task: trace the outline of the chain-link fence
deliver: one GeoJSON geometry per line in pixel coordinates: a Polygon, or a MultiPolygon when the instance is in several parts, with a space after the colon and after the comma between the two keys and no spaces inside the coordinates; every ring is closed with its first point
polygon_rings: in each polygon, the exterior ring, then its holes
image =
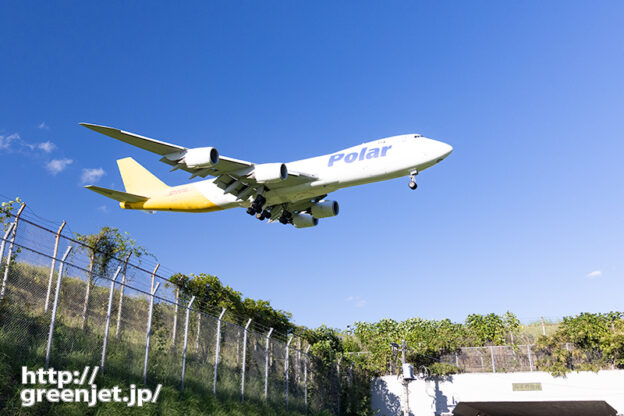
{"type": "MultiPolygon", "coordinates": [[[[491,346],[479,347],[463,347],[456,353],[442,356],[440,362],[456,366],[462,373],[501,372],[509,372],[542,371],[542,363],[552,357],[546,351],[538,349],[534,344],[520,345],[491,346]]],[[[603,364],[599,357],[593,357],[590,353],[578,350],[570,343],[560,345],[569,353],[567,363],[570,370],[575,370],[588,363],[594,364],[597,369],[614,369],[614,364],[603,364]]]]}
{"type": "Polygon", "coordinates": [[[227,311],[197,309],[161,272],[164,268],[146,261],[139,265],[131,258],[109,258],[106,265],[99,264],[90,247],[63,233],[63,226],[56,230],[44,227],[33,220],[17,216],[4,226],[0,250],[2,286],[0,290],[0,351],[26,365],[37,367],[44,365],[55,368],[77,370],[87,366],[101,365],[100,377],[130,384],[144,383],[150,387],[160,383],[200,394],[245,401],[254,400],[303,412],[325,410],[336,415],[340,410],[339,368],[327,368],[307,353],[308,347],[303,339],[294,339],[227,311]]]}

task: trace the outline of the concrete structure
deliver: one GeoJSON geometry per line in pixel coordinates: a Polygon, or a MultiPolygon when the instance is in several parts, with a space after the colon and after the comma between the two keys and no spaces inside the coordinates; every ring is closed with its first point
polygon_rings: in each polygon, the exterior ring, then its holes
{"type": "Polygon", "coordinates": [[[428,380],[418,379],[409,381],[409,396],[407,402],[402,379],[395,376],[386,376],[375,379],[371,384],[373,409],[380,411],[379,415],[402,415],[408,402],[411,416],[438,416],[455,415],[462,416],[533,415],[590,415],[594,416],[624,414],[624,370],[612,370],[610,371],[570,373],[565,377],[553,377],[549,373],[539,372],[498,373],[490,374],[483,373],[463,374],[428,380]]]}

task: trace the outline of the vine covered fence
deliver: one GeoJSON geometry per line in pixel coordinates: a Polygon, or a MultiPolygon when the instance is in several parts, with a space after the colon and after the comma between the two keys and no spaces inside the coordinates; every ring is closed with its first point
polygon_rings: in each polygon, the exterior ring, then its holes
{"type": "MultiPolygon", "coordinates": [[[[454,354],[448,354],[441,357],[439,362],[454,365],[463,373],[502,372],[517,372],[550,371],[550,367],[545,369],[542,363],[550,356],[533,344],[515,345],[472,347],[464,347],[454,354]]],[[[579,350],[571,343],[565,343],[562,348],[571,353],[568,365],[569,370],[584,368],[586,363],[596,363],[596,369],[615,369],[614,363],[603,364],[596,357],[592,357],[579,350]]]]}

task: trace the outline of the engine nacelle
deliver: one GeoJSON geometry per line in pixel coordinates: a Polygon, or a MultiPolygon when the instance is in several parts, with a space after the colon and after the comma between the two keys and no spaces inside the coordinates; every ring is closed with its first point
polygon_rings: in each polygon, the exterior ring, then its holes
{"type": "Polygon", "coordinates": [[[332,217],[338,215],[339,211],[339,206],[338,202],[334,201],[327,200],[323,200],[311,206],[311,211],[312,215],[316,218],[321,218],[332,217]]]}
{"type": "Polygon", "coordinates": [[[297,228],[303,228],[316,226],[318,223],[318,219],[309,214],[304,213],[301,213],[293,215],[292,220],[293,225],[297,228]]]}
{"type": "Polygon", "coordinates": [[[284,180],[288,177],[288,171],[286,165],[282,163],[268,163],[264,164],[256,165],[250,176],[254,179],[259,183],[269,183],[278,182],[284,180]]]}
{"type": "Polygon", "coordinates": [[[187,167],[192,168],[204,168],[211,167],[217,164],[219,160],[219,154],[216,148],[212,147],[202,147],[198,148],[188,149],[184,155],[181,160],[187,167]]]}

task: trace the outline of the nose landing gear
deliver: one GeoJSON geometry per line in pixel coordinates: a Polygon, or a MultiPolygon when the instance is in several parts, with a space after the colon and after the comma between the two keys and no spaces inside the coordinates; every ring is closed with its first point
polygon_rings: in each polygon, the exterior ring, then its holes
{"type": "Polygon", "coordinates": [[[414,179],[414,178],[418,173],[417,169],[416,171],[415,169],[414,171],[410,172],[410,181],[408,185],[411,190],[413,190],[417,189],[417,184],[414,179]]]}

